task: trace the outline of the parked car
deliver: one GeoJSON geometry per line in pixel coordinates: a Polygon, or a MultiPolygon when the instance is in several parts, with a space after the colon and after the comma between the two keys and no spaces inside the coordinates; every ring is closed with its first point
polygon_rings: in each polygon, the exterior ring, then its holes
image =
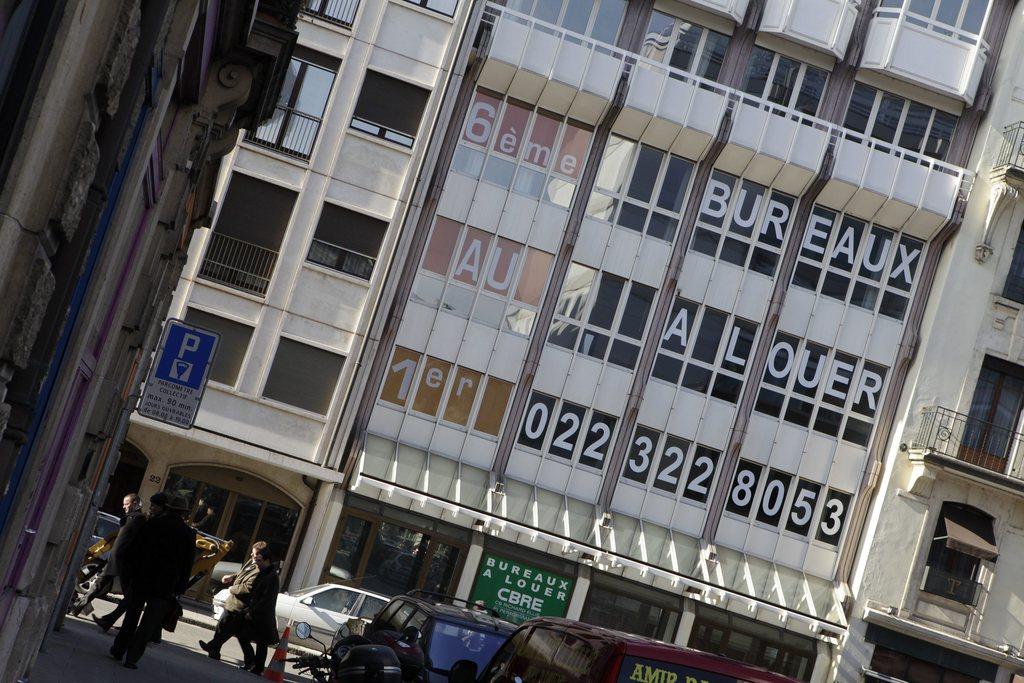
{"type": "Polygon", "coordinates": [[[631,681],[677,682],[706,681],[717,683],[797,683],[797,679],[791,678],[716,655],[566,619],[542,617],[523,623],[486,666],[479,667],[474,658],[468,657],[453,664],[450,681],[454,683],[489,683],[493,681],[544,681],[548,683],[627,683],[631,681]]]}
{"type": "Polygon", "coordinates": [[[109,537],[116,536],[120,529],[120,519],[114,515],[100,511],[98,511],[91,537],[90,547],[101,541],[109,537]]]}
{"type": "MultiPolygon", "coordinates": [[[[339,627],[353,617],[370,620],[388,603],[388,596],[331,584],[324,584],[278,594],[276,609],[279,632],[289,623],[307,622],[312,627],[312,636],[326,643],[331,642],[339,627]]],[[[213,597],[214,616],[219,620],[229,591],[225,587],[213,597]]]]}
{"type": "Polygon", "coordinates": [[[396,597],[380,612],[367,627],[363,635],[377,643],[382,632],[389,632],[396,636],[403,633],[409,626],[420,630],[420,648],[424,654],[430,683],[447,683],[450,669],[456,661],[466,659],[475,662],[481,670],[515,630],[515,625],[485,610],[472,607],[464,601],[449,597],[422,591],[413,591],[408,594],[396,597]]]}

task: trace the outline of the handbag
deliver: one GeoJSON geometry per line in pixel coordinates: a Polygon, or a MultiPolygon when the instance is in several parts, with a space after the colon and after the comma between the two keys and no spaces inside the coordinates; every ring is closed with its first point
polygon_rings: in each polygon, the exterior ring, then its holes
{"type": "Polygon", "coordinates": [[[166,612],[162,624],[162,629],[173,633],[179,620],[183,615],[183,608],[177,598],[173,598],[171,608],[166,612]]]}

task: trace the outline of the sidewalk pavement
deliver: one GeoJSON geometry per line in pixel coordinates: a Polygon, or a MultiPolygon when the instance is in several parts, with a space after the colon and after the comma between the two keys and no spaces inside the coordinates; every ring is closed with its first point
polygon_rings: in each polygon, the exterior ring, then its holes
{"type": "MultiPolygon", "coordinates": [[[[243,658],[234,638],[223,646],[221,661],[211,660],[198,646],[198,640],[209,640],[214,622],[212,616],[199,612],[189,606],[174,633],[163,632],[163,643],[148,646],[137,670],[127,669],[108,655],[113,639],[111,633],[105,634],[88,618],[67,617],[61,631],[50,633],[44,644],[28,679],[32,683],[168,683],[219,681],[230,683],[258,683],[261,679],[238,668],[243,658]]],[[[312,679],[298,676],[290,664],[286,668],[285,680],[293,683],[312,679]]],[[[97,600],[94,605],[100,614],[107,613],[114,604],[97,600]]]]}

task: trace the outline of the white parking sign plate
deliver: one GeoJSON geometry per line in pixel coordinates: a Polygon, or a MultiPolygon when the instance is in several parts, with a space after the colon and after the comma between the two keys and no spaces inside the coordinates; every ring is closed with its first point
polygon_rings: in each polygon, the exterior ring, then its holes
{"type": "Polygon", "coordinates": [[[209,371],[219,343],[218,333],[199,328],[176,319],[169,319],[165,326],[158,349],[137,408],[140,415],[183,428],[191,428],[194,423],[205,388],[209,371]]]}

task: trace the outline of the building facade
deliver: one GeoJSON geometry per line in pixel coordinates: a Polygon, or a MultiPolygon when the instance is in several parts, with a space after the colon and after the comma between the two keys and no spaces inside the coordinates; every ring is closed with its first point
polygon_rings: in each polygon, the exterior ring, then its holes
{"type": "MultiPolygon", "coordinates": [[[[1023,55],[1018,41],[1007,41],[993,82],[992,101],[969,164],[978,174],[961,230],[950,239],[939,262],[930,300],[922,321],[920,341],[896,415],[896,426],[887,444],[879,484],[851,585],[857,598],[852,610],[850,634],[839,665],[842,676],[854,680],[1003,681],[1016,681],[1024,670],[1024,629],[1020,618],[1021,584],[1018,566],[1024,547],[1024,502],[1021,497],[1021,401],[1017,394],[1023,371],[1020,338],[1022,240],[1024,160],[1021,156],[1023,106],[1018,65],[1023,55]]],[[[1018,8],[1009,27],[1009,35],[1020,35],[1023,21],[1018,8]]]]}
{"type": "Polygon", "coordinates": [[[871,659],[859,606],[873,583],[858,556],[887,516],[871,503],[890,483],[887,467],[909,411],[905,383],[915,381],[924,361],[918,340],[945,318],[936,303],[950,285],[951,255],[979,226],[975,175],[993,142],[992,103],[1007,100],[1014,56],[1002,47],[1016,9],[1009,0],[938,3],[811,0],[524,0],[451,2],[308,3],[290,80],[272,123],[248,134],[219,181],[217,220],[195,239],[171,312],[234,341],[218,357],[196,428],[186,432],[134,416],[128,436],[142,489],[172,488],[192,495],[194,521],[245,546],[259,536],[281,544],[289,586],[339,582],[392,595],[417,588],[485,601],[515,620],[538,614],[567,616],[735,657],[806,681],[859,680],[871,659]],[[839,656],[852,643],[868,659],[839,656]]]}
{"type": "Polygon", "coordinates": [[[0,3],[0,257],[0,575],[0,680],[24,680],[48,631],[64,611],[70,587],[127,426],[127,421],[185,258],[185,248],[194,226],[207,223],[220,157],[233,146],[241,128],[252,128],[271,115],[295,41],[296,10],[284,2],[174,0],[101,2],[16,0],[0,3]]]}
{"type": "Polygon", "coordinates": [[[308,539],[318,538],[342,475],[340,465],[346,420],[371,316],[400,245],[399,228],[414,202],[413,189],[424,170],[428,144],[445,114],[441,106],[464,35],[470,4],[444,0],[402,1],[317,0],[305,3],[297,27],[299,36],[273,116],[261,126],[248,131],[220,169],[213,222],[193,235],[188,263],[177,284],[168,315],[219,333],[221,341],[195,426],[187,431],[134,414],[107,502],[113,507],[121,493],[135,489],[147,494],[166,488],[184,493],[192,503],[191,521],[201,530],[236,541],[234,549],[208,580],[192,588],[191,596],[208,601],[217,583],[212,579],[236,566],[256,538],[269,541],[283,559],[284,577],[294,585],[308,585],[308,539]]]}

